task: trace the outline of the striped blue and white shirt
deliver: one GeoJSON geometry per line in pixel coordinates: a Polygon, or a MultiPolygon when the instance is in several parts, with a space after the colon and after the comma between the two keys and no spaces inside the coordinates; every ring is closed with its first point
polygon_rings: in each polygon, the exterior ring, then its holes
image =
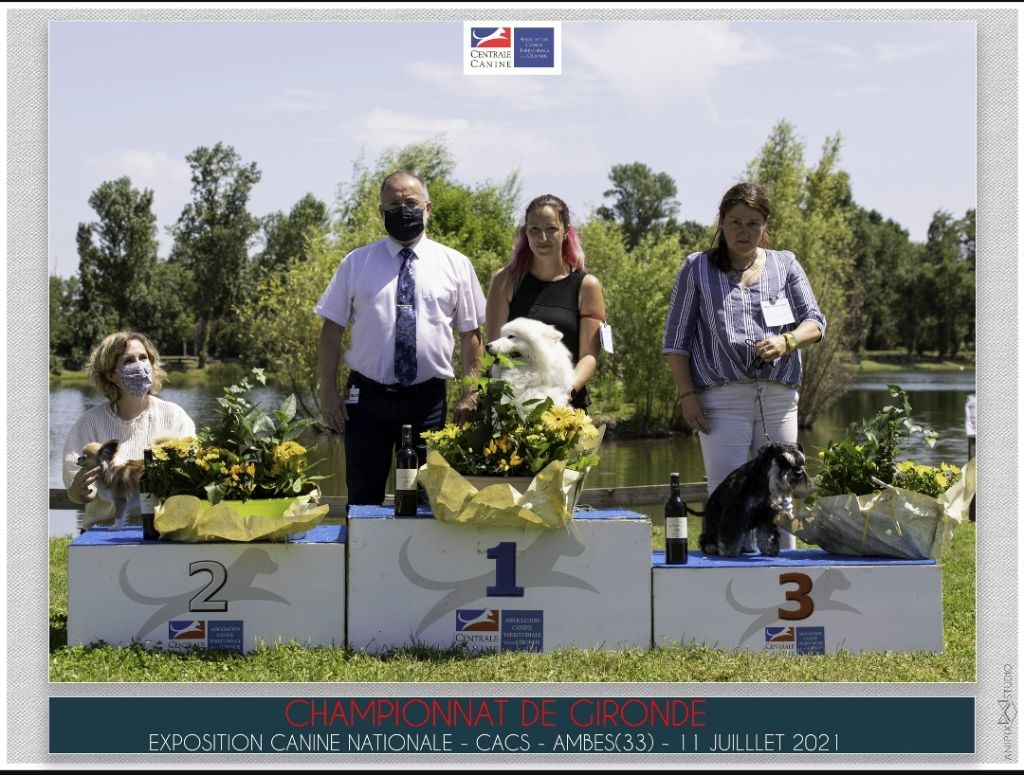
{"type": "Polygon", "coordinates": [[[800,384],[802,373],[801,355],[798,349],[755,372],[753,366],[759,362],[747,340],[758,341],[793,330],[803,321],[812,320],[825,334],[825,319],[819,308],[805,273],[792,252],[766,250],[766,261],[759,278],[748,287],[742,286],[712,264],[706,251],[687,256],[680,270],[670,300],[663,341],[663,352],[689,356],[691,377],[695,388],[700,390],[733,382],[751,382],[755,374],[758,379],[778,382],[795,387],[800,384]],[[767,327],[761,301],[773,302],[781,297],[787,299],[796,321],[787,325],[767,327]]]}

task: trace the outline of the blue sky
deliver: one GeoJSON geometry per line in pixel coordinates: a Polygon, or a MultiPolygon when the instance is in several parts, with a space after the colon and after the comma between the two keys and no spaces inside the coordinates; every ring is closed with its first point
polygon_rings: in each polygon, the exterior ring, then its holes
{"type": "Polygon", "coordinates": [[[457,161],[456,178],[470,184],[499,179],[518,168],[524,201],[544,192],[557,193],[583,219],[602,202],[611,165],[639,161],[672,176],[678,186],[679,217],[710,224],[722,193],[740,177],[779,119],[790,120],[806,143],[807,162],[816,163],[824,138],[839,131],[843,137],[841,167],[849,172],[855,201],[901,223],[915,241],[924,241],[933,212],[942,208],[959,217],[976,205],[976,30],[973,22],[706,22],[686,21],[562,22],[562,76],[477,77],[462,75],[463,24],[448,22],[182,22],[52,22],[50,26],[49,270],[66,277],[77,271],[75,236],[78,223],[96,218],[86,199],[101,182],[128,174],[136,187],[154,189],[162,258],[172,243],[166,231],[189,199],[188,152],[223,141],[263,172],[249,203],[254,215],[289,209],[308,191],[331,205],[360,157],[371,164],[385,147],[444,136],[457,161]]]}

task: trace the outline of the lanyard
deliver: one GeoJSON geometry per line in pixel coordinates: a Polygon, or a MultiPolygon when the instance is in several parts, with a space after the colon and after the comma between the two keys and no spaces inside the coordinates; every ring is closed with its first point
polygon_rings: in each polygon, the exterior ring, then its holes
{"type": "MultiPolygon", "coordinates": [[[[754,381],[756,393],[757,403],[764,433],[764,440],[762,447],[772,443],[767,431],[767,427],[763,409],[762,398],[762,392],[763,388],[758,378],[759,370],[769,364],[755,356],[755,362],[750,371],[754,381]]],[[[757,344],[754,340],[747,338],[744,342],[752,348],[757,344]]]]}

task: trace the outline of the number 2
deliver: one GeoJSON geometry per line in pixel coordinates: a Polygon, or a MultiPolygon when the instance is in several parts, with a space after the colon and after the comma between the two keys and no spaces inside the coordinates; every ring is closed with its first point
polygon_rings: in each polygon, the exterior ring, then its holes
{"type": "Polygon", "coordinates": [[[487,559],[494,559],[496,563],[495,573],[496,579],[496,585],[486,587],[486,596],[519,597],[525,596],[523,587],[516,586],[516,542],[502,542],[486,550],[487,559]]]}
{"type": "Polygon", "coordinates": [[[214,561],[196,561],[189,564],[189,576],[205,571],[211,575],[210,582],[191,599],[189,605],[189,612],[226,612],[228,608],[228,601],[211,599],[223,587],[227,580],[227,570],[221,563],[214,561]]]}

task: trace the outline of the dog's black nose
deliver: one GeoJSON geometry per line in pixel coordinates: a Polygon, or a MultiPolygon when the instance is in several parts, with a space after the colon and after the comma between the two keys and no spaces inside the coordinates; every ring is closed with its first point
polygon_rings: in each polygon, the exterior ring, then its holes
{"type": "Polygon", "coordinates": [[[485,351],[489,354],[493,355],[494,351],[490,343],[489,343],[485,345],[485,351]]]}

